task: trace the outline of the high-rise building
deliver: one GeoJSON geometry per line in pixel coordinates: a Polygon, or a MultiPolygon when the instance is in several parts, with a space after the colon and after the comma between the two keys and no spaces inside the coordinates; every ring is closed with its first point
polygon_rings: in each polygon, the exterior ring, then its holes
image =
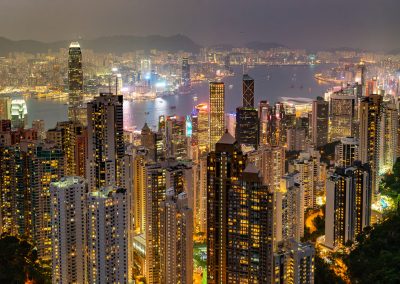
{"type": "Polygon", "coordinates": [[[55,128],[48,130],[46,134],[46,138],[56,144],[56,146],[63,150],[65,157],[65,175],[69,176],[78,175],[85,172],[80,169],[85,163],[86,144],[82,146],[81,144],[85,142],[83,137],[85,137],[85,131],[86,131],[82,125],[76,122],[70,121],[66,121],[64,122],[58,122],[55,128]],[[83,149],[83,153],[81,152],[83,149]]]}
{"type": "Polygon", "coordinates": [[[282,245],[274,255],[274,274],[273,283],[280,284],[295,283],[314,284],[315,263],[314,265],[315,249],[312,243],[300,243],[293,240],[290,240],[282,244],[282,245]]]}
{"type": "Polygon", "coordinates": [[[46,138],[45,125],[45,121],[43,120],[36,120],[32,121],[32,127],[37,133],[39,139],[44,140],[46,138]]]}
{"type": "Polygon", "coordinates": [[[348,87],[334,92],[329,95],[329,115],[330,119],[329,128],[329,141],[336,141],[343,137],[354,136],[356,131],[355,126],[357,126],[356,122],[357,118],[357,103],[358,105],[357,95],[353,87],[348,87]]]}
{"type": "Polygon", "coordinates": [[[13,99],[11,103],[11,119],[12,127],[15,128],[25,128],[27,125],[28,119],[28,115],[27,106],[25,100],[21,99],[13,99]]]}
{"type": "Polygon", "coordinates": [[[224,134],[225,132],[225,86],[223,82],[210,82],[210,90],[209,105],[210,109],[209,116],[209,126],[210,136],[209,141],[210,145],[209,150],[213,151],[215,149],[215,145],[224,134]]]}
{"type": "Polygon", "coordinates": [[[268,121],[271,119],[269,118],[270,112],[270,107],[268,102],[266,101],[261,101],[259,104],[258,115],[259,113],[259,126],[260,144],[265,146],[268,142],[268,136],[267,138],[268,132],[268,121]]]}
{"type": "Polygon", "coordinates": [[[160,205],[160,248],[161,270],[161,283],[176,283],[189,284],[193,283],[193,211],[188,206],[187,194],[183,192],[177,195],[174,189],[171,188],[166,191],[166,199],[160,205]]]}
{"type": "Polygon", "coordinates": [[[252,108],[240,107],[242,108],[237,108],[236,115],[236,128],[235,130],[236,134],[235,136],[239,144],[242,144],[247,146],[251,146],[255,149],[257,149],[259,144],[259,128],[258,113],[256,109],[252,108]]]}
{"type": "Polygon", "coordinates": [[[216,283],[228,283],[227,274],[227,254],[228,202],[228,192],[235,190],[239,190],[239,185],[231,183],[234,180],[238,180],[242,173],[245,167],[245,156],[241,153],[239,145],[236,141],[229,133],[225,133],[215,145],[215,150],[208,155],[207,162],[207,250],[207,282],[211,284],[216,283]]]}
{"type": "Polygon", "coordinates": [[[312,129],[312,141],[315,147],[319,147],[324,145],[328,143],[328,135],[329,113],[329,104],[326,100],[325,102],[322,97],[318,97],[317,100],[313,101],[312,110],[312,121],[311,125],[312,129]]]}
{"type": "Polygon", "coordinates": [[[337,168],[334,174],[327,180],[326,197],[325,230],[325,246],[332,248],[346,245],[348,241],[354,242],[357,235],[361,233],[364,228],[370,225],[371,217],[371,205],[372,193],[370,179],[370,170],[368,164],[362,165],[360,162],[356,161],[353,166],[346,168],[337,168]]]}
{"type": "Polygon", "coordinates": [[[298,159],[294,160],[289,166],[289,173],[298,172],[299,174],[299,181],[301,189],[303,194],[304,200],[304,210],[316,208],[316,203],[317,195],[321,192],[323,188],[321,182],[321,167],[320,160],[321,154],[316,150],[311,148],[307,150],[309,151],[301,152],[299,155],[298,159]]]}
{"type": "Polygon", "coordinates": [[[32,205],[32,216],[33,236],[34,242],[38,250],[38,254],[41,259],[47,260],[51,260],[52,256],[51,234],[52,234],[51,225],[51,206],[50,183],[58,181],[64,176],[65,169],[64,160],[64,152],[53,144],[47,144],[41,143],[36,145],[31,145],[27,144],[23,150],[24,152],[33,151],[32,160],[27,162],[31,163],[32,185],[31,183],[32,205]]]}
{"type": "Polygon", "coordinates": [[[278,243],[292,239],[299,242],[304,235],[304,199],[299,180],[299,173],[291,173],[293,174],[288,174],[282,177],[281,181],[281,185],[279,189],[275,191],[274,195],[275,201],[275,209],[274,216],[275,220],[274,239],[274,247],[276,248],[278,243]]]}
{"type": "Polygon", "coordinates": [[[341,139],[339,144],[336,145],[335,150],[335,166],[338,167],[342,167],[346,168],[352,166],[354,162],[355,161],[359,159],[359,145],[358,140],[353,137],[347,137],[341,139]]]}
{"type": "Polygon", "coordinates": [[[306,150],[306,129],[304,128],[290,128],[286,130],[287,134],[287,150],[290,151],[302,151],[306,150]]]}
{"type": "Polygon", "coordinates": [[[147,155],[145,149],[137,149],[134,159],[133,172],[133,194],[134,226],[134,230],[136,234],[145,234],[146,212],[146,171],[147,155]]]}
{"type": "Polygon", "coordinates": [[[102,93],[97,97],[93,101],[87,104],[88,118],[88,124],[87,133],[88,137],[87,152],[86,176],[91,190],[95,190],[107,186],[114,185],[118,186],[121,182],[122,172],[122,161],[125,153],[123,135],[123,97],[114,95],[109,93],[102,93]]]}
{"type": "Polygon", "coordinates": [[[274,192],[280,188],[281,181],[281,177],[285,174],[285,148],[278,146],[263,146],[256,151],[248,153],[248,161],[255,165],[260,171],[263,179],[263,184],[267,185],[270,191],[274,192]]]}
{"type": "Polygon", "coordinates": [[[72,42],[69,47],[68,66],[68,80],[69,102],[69,116],[70,120],[76,121],[78,117],[79,108],[83,102],[82,98],[83,88],[83,76],[82,59],[82,55],[81,48],[78,42],[72,42]]]}
{"type": "Polygon", "coordinates": [[[52,253],[52,283],[87,283],[87,262],[86,245],[87,240],[86,219],[87,201],[88,187],[86,181],[80,177],[64,177],[60,181],[54,182],[50,185],[51,213],[51,231],[52,253]]]}
{"type": "Polygon", "coordinates": [[[380,143],[381,127],[380,123],[382,114],[382,96],[374,94],[372,94],[367,97],[363,98],[360,103],[360,124],[359,141],[360,145],[359,150],[359,157],[362,163],[368,163],[370,164],[372,188],[374,194],[377,194],[379,190],[379,174],[378,176],[380,157],[379,159],[380,149],[380,143]]]}
{"type": "Polygon", "coordinates": [[[189,59],[186,57],[182,59],[182,78],[181,78],[183,90],[186,91],[190,90],[191,86],[191,77],[189,59]]]}
{"type": "Polygon", "coordinates": [[[216,144],[216,150],[208,155],[207,164],[208,171],[207,240],[207,283],[267,283],[271,276],[272,245],[273,227],[273,195],[263,183],[259,171],[251,164],[245,166],[246,158],[242,153],[237,141],[227,132],[216,144]]]}
{"type": "Polygon", "coordinates": [[[396,153],[398,141],[397,133],[399,124],[399,116],[397,108],[394,104],[384,103],[382,111],[381,124],[380,128],[381,128],[380,140],[379,145],[380,145],[379,150],[380,150],[379,157],[380,158],[379,165],[379,175],[383,175],[392,170],[392,169],[397,157],[396,153]]]}
{"type": "Polygon", "coordinates": [[[196,106],[197,114],[197,128],[196,132],[197,138],[197,144],[199,149],[199,153],[200,155],[205,153],[208,152],[209,146],[209,116],[208,105],[206,104],[200,104],[196,106]]]}
{"type": "Polygon", "coordinates": [[[192,167],[187,163],[179,162],[170,159],[160,163],[151,163],[146,166],[146,215],[145,219],[146,235],[146,279],[147,283],[161,283],[161,263],[160,240],[161,235],[160,220],[160,208],[161,202],[165,201],[166,194],[166,190],[171,187],[175,189],[175,193],[179,194],[183,192],[187,193],[189,208],[193,209],[193,194],[194,188],[192,167]]]}
{"type": "Polygon", "coordinates": [[[130,207],[128,199],[128,194],[126,189],[109,186],[90,192],[88,196],[87,211],[87,246],[88,256],[87,260],[88,278],[88,283],[129,283],[132,279],[132,259],[131,254],[132,248],[130,227],[131,227],[129,215],[130,207]]]}
{"type": "Polygon", "coordinates": [[[242,106],[245,108],[254,108],[254,79],[249,76],[250,75],[245,74],[244,76],[243,74],[243,102],[242,106]]]}
{"type": "Polygon", "coordinates": [[[226,130],[227,128],[228,133],[235,137],[236,133],[236,113],[234,112],[228,112],[230,113],[226,113],[225,118],[226,130]]]}
{"type": "Polygon", "coordinates": [[[3,97],[1,98],[0,99],[0,120],[10,120],[11,118],[11,98],[9,97],[3,97]]]}
{"type": "Polygon", "coordinates": [[[185,134],[185,117],[173,116],[168,116],[166,120],[166,133],[167,157],[172,157],[179,160],[183,160],[187,159],[187,140],[185,134]]]}

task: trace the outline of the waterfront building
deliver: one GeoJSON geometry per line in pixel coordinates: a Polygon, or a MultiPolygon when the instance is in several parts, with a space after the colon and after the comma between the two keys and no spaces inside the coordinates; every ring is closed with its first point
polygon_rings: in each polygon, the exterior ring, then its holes
{"type": "Polygon", "coordinates": [[[28,114],[26,102],[24,99],[13,99],[11,103],[11,119],[12,127],[17,129],[18,128],[24,129],[27,125],[28,119],[28,114]]]}
{"type": "Polygon", "coordinates": [[[83,102],[83,96],[82,98],[83,90],[83,78],[82,55],[81,48],[78,42],[72,42],[69,47],[68,58],[68,80],[69,102],[69,119],[77,122],[79,109],[83,102]]]}

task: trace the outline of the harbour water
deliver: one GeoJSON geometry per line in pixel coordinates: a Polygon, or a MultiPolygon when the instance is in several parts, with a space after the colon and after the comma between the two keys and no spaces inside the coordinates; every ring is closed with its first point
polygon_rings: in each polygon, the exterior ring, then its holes
{"type": "MultiPolygon", "coordinates": [[[[257,105],[260,100],[267,100],[272,103],[278,101],[283,97],[295,97],[314,98],[322,95],[330,85],[323,83],[319,83],[314,77],[315,72],[316,74],[329,67],[321,66],[256,66],[246,72],[255,79],[255,101],[257,105]]],[[[140,129],[146,121],[150,127],[155,128],[159,115],[185,115],[190,114],[196,104],[201,103],[207,103],[209,94],[208,83],[206,82],[193,86],[193,93],[189,95],[178,95],[159,98],[149,101],[124,101],[124,127],[135,128],[140,129]]],[[[58,121],[62,121],[67,119],[67,105],[61,102],[28,98],[27,101],[29,127],[34,119],[44,119],[46,123],[46,128],[53,128],[58,121]]],[[[225,78],[224,80],[226,87],[226,112],[233,112],[236,108],[242,104],[241,98],[242,88],[241,82],[243,73],[241,67],[234,68],[235,76],[225,78]]]]}

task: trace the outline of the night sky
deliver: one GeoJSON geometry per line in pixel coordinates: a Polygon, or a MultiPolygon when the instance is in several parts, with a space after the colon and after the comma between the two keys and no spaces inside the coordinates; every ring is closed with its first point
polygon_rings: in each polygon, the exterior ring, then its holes
{"type": "Polygon", "coordinates": [[[293,47],[340,47],[344,46],[374,49],[380,48],[389,49],[400,47],[400,0],[394,0],[0,0],[0,35],[13,39],[34,39],[48,41],[116,35],[171,35],[179,33],[189,36],[198,43],[204,45],[225,43],[240,44],[251,41],[278,42],[293,47]]]}

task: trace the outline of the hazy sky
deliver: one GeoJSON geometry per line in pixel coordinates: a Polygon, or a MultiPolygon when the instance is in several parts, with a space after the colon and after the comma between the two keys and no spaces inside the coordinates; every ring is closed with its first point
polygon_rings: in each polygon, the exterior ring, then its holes
{"type": "Polygon", "coordinates": [[[254,40],[283,43],[290,46],[313,47],[330,47],[349,46],[365,48],[400,48],[400,0],[0,0],[0,35],[14,39],[35,39],[49,41],[64,39],[73,39],[78,37],[91,38],[107,35],[147,35],[151,34],[170,35],[179,33],[187,35],[200,44],[232,43],[237,44],[254,40]]]}

